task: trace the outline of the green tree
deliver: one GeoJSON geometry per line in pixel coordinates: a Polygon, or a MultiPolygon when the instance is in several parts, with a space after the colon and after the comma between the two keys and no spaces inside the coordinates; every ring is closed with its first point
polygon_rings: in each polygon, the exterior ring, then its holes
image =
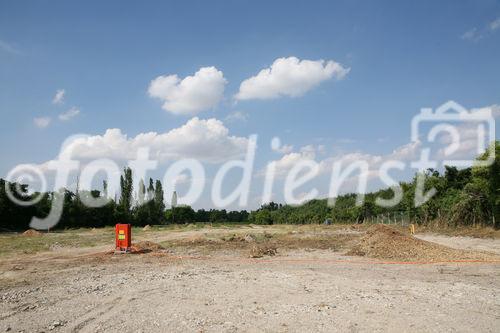
{"type": "Polygon", "coordinates": [[[175,224],[189,223],[198,222],[194,220],[196,219],[196,214],[192,207],[185,205],[182,205],[175,207],[175,221],[173,218],[173,210],[171,209],[166,210],[164,215],[167,222],[168,223],[177,223],[175,224]]]}
{"type": "Polygon", "coordinates": [[[273,224],[273,220],[272,218],[271,211],[270,211],[266,209],[262,209],[253,214],[251,221],[255,224],[265,225],[269,225],[273,224]]]}
{"type": "Polygon", "coordinates": [[[147,200],[150,201],[154,199],[154,191],[155,193],[154,183],[152,178],[150,178],[149,181],[149,185],[147,191],[147,200]]]}
{"type": "Polygon", "coordinates": [[[130,214],[132,202],[133,183],[132,172],[130,168],[126,167],[124,170],[123,175],[120,176],[120,186],[121,192],[120,196],[119,205],[118,203],[120,214],[120,218],[124,220],[122,221],[127,223],[131,222],[131,214],[130,214]]]}
{"type": "Polygon", "coordinates": [[[154,194],[154,201],[156,214],[159,223],[162,223],[164,219],[165,204],[164,201],[164,194],[161,181],[160,180],[156,180],[154,194]]]}
{"type": "Polygon", "coordinates": [[[108,197],[108,184],[106,180],[103,180],[103,196],[106,200],[108,197]]]}
{"type": "Polygon", "coordinates": [[[138,205],[143,205],[145,201],[146,189],[144,183],[145,182],[141,179],[139,182],[138,187],[138,205]]]}

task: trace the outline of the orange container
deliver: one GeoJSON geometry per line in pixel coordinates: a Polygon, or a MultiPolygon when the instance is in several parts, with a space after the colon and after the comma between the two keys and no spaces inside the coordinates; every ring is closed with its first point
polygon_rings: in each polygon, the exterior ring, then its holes
{"type": "Polygon", "coordinates": [[[131,225],[129,224],[116,224],[115,228],[115,232],[116,250],[121,251],[129,251],[131,246],[131,225]]]}

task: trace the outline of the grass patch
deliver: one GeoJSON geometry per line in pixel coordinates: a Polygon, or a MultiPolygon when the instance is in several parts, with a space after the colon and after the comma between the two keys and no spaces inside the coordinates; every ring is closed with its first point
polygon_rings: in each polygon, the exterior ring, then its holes
{"type": "Polygon", "coordinates": [[[37,236],[24,236],[20,233],[0,234],[0,242],[2,245],[0,248],[0,257],[15,254],[34,254],[39,252],[48,251],[56,248],[67,247],[89,247],[106,244],[111,244],[114,240],[114,228],[104,228],[100,229],[82,229],[58,231],[47,233],[43,233],[37,236]]]}
{"type": "MultiPolygon", "coordinates": [[[[78,248],[108,245],[114,249],[115,231],[113,226],[101,228],[84,228],[76,229],[56,230],[49,233],[42,231],[40,235],[32,236],[24,236],[22,232],[16,233],[4,233],[0,234],[0,258],[11,255],[22,254],[34,254],[61,248],[78,248]]],[[[132,227],[132,239],[146,239],[151,236],[170,232],[182,232],[196,230],[216,228],[227,229],[227,228],[236,229],[249,225],[238,223],[218,223],[214,224],[204,223],[193,223],[195,224],[157,225],[152,226],[147,230],[143,230],[142,226],[132,227]]]]}

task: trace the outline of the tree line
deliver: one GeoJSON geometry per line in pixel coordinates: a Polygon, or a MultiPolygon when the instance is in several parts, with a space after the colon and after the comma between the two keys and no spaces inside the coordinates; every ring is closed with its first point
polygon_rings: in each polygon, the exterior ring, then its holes
{"type": "MultiPolygon", "coordinates": [[[[162,183],[158,180],[149,179],[148,186],[141,179],[135,193],[131,168],[125,168],[120,178],[120,199],[109,198],[106,180],[102,185],[102,190],[79,190],[78,185],[75,193],[67,189],[62,189],[64,201],[62,217],[56,228],[71,228],[111,226],[117,223],[130,223],[136,226],[177,223],[209,222],[233,222],[263,224],[295,224],[322,223],[327,219],[335,223],[362,223],[383,216],[404,218],[414,222],[423,224],[438,220],[452,226],[465,225],[484,225],[500,228],[500,141],[495,144],[495,160],[491,166],[477,166],[461,169],[447,165],[443,173],[430,169],[425,172],[425,191],[434,188],[438,191],[431,199],[419,206],[414,205],[416,183],[418,174],[410,181],[400,183],[403,193],[402,200],[395,206],[389,208],[376,205],[377,197],[388,199],[394,196],[394,189],[388,188],[365,194],[363,205],[356,205],[356,194],[346,194],[337,197],[334,206],[330,207],[326,199],[312,200],[300,206],[285,205],[273,202],[263,205],[258,209],[251,212],[244,211],[228,211],[224,209],[196,210],[188,206],[182,206],[166,209],[162,183]],[[89,207],[83,204],[88,198],[106,200],[105,204],[99,207],[89,207]]],[[[27,185],[7,182],[0,178],[0,230],[27,230],[32,216],[44,217],[48,215],[54,198],[54,192],[42,193],[29,193],[27,185]],[[38,196],[42,197],[35,205],[25,206],[14,204],[7,195],[6,185],[19,201],[29,201],[38,196]]],[[[477,160],[484,160],[487,154],[483,154],[477,160]]]]}
{"type": "MultiPolygon", "coordinates": [[[[404,219],[419,224],[426,224],[435,220],[451,226],[466,225],[482,225],[500,228],[500,141],[495,141],[495,161],[489,166],[477,166],[461,169],[447,165],[442,173],[429,168],[425,173],[425,191],[435,187],[436,193],[432,198],[421,205],[416,206],[414,202],[418,173],[410,182],[399,182],[403,192],[402,200],[396,205],[390,208],[382,207],[376,204],[376,198],[391,199],[394,195],[394,191],[390,188],[382,189],[365,195],[363,205],[356,206],[356,194],[348,194],[337,197],[333,207],[329,207],[326,199],[312,200],[300,206],[283,205],[274,203],[267,204],[250,214],[249,222],[259,224],[284,224],[322,223],[329,218],[334,223],[362,223],[368,221],[378,221],[381,216],[396,220],[404,219]]],[[[484,160],[488,157],[486,152],[477,159],[484,160]]]]}
{"type": "MultiPolygon", "coordinates": [[[[166,209],[163,188],[161,181],[150,178],[147,187],[143,180],[139,181],[137,191],[134,191],[132,169],[124,168],[123,173],[120,177],[120,195],[118,199],[108,198],[108,184],[104,180],[102,184],[102,190],[81,190],[77,188],[74,192],[67,189],[62,189],[63,209],[61,218],[56,229],[112,226],[118,223],[130,223],[135,226],[182,223],[207,222],[211,223],[222,222],[247,222],[249,214],[246,210],[238,211],[228,211],[224,209],[196,210],[189,206],[182,206],[166,209]],[[90,207],[84,203],[90,200],[103,200],[103,204],[98,207],[90,207]]],[[[27,185],[8,182],[0,178],[0,231],[6,231],[27,230],[33,216],[43,217],[49,214],[56,193],[52,192],[42,193],[29,193],[27,185]],[[10,188],[10,192],[20,201],[28,202],[40,196],[40,200],[36,204],[27,206],[19,205],[11,201],[7,194],[6,186],[10,188]]]]}

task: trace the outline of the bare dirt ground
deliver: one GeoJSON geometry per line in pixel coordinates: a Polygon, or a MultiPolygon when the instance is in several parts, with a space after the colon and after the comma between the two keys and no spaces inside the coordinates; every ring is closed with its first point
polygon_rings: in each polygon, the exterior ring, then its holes
{"type": "Polygon", "coordinates": [[[417,235],[416,237],[424,240],[436,243],[453,248],[458,249],[476,250],[493,252],[500,255],[500,242],[498,239],[484,238],[480,238],[457,236],[448,236],[436,234],[423,234],[421,235],[417,235]]]}
{"type": "MultiPolygon", "coordinates": [[[[136,241],[147,240],[159,243],[166,249],[143,254],[113,255],[108,241],[113,240],[112,229],[72,233],[70,242],[64,234],[33,237],[9,236],[0,240],[6,246],[12,242],[39,242],[40,249],[27,251],[17,243],[16,250],[0,255],[0,331],[53,332],[294,332],[314,331],[369,332],[385,331],[398,332],[499,332],[500,323],[500,257],[482,251],[496,252],[500,245],[500,239],[481,240],[425,234],[418,237],[467,251],[452,250],[453,260],[462,253],[465,258],[478,258],[464,262],[446,262],[442,260],[426,264],[409,260],[395,261],[389,258],[375,258],[344,255],[360,243],[367,245],[365,228],[280,226],[262,227],[241,227],[201,228],[188,227],[177,230],[163,230],[137,231],[136,241]],[[255,247],[276,248],[276,256],[249,257],[255,247]],[[92,239],[92,246],[72,243],[75,237],[92,239]]],[[[419,249],[430,244],[417,242],[419,249]]],[[[431,243],[430,249],[441,249],[431,243]]],[[[391,251],[392,241],[386,248],[391,251]]]]}

